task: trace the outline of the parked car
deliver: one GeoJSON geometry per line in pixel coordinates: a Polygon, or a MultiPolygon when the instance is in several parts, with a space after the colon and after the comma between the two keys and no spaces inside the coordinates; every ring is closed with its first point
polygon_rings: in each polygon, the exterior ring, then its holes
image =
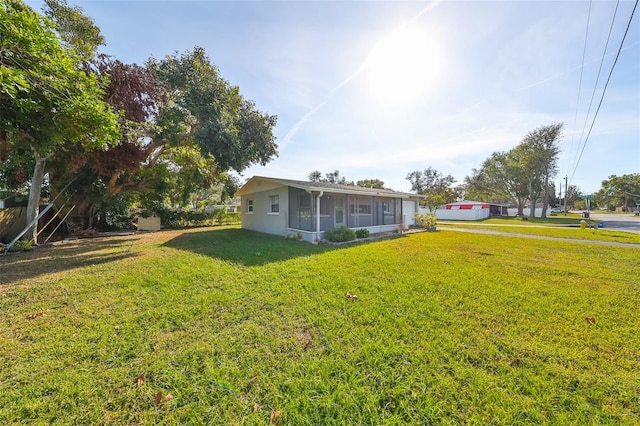
{"type": "Polygon", "coordinates": [[[560,207],[554,207],[549,211],[552,213],[564,213],[564,209],[560,207]]]}

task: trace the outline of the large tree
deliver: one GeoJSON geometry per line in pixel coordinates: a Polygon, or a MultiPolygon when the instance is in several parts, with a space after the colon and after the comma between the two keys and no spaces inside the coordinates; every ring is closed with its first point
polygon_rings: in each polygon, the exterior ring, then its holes
{"type": "Polygon", "coordinates": [[[536,204],[542,192],[543,196],[543,202],[542,217],[546,217],[546,210],[549,203],[549,182],[556,175],[558,168],[557,163],[560,150],[559,145],[562,129],[564,125],[561,123],[555,123],[547,126],[542,126],[527,134],[519,145],[514,149],[519,158],[521,169],[529,191],[530,216],[534,217],[536,204]]]}
{"type": "Polygon", "coordinates": [[[527,134],[517,146],[506,152],[496,152],[483,162],[482,166],[478,169],[473,169],[471,176],[465,178],[465,190],[470,196],[478,195],[489,201],[503,202],[508,201],[513,202],[517,207],[519,216],[524,215],[524,206],[527,199],[531,207],[530,215],[534,217],[537,200],[544,194],[543,216],[549,201],[551,185],[549,183],[557,171],[557,160],[559,151],[558,142],[563,124],[553,124],[547,126],[543,126],[527,134]]]}
{"type": "Polygon", "coordinates": [[[157,119],[157,132],[152,136],[151,146],[161,150],[165,147],[189,144],[193,144],[203,155],[212,157],[218,170],[223,171],[231,169],[241,172],[252,164],[264,165],[277,155],[277,146],[272,132],[278,117],[258,111],[254,102],[243,98],[237,86],[233,86],[219,74],[217,67],[212,64],[202,48],[196,47],[193,51],[178,55],[168,56],[161,60],[151,59],[146,65],[168,89],[171,97],[167,105],[162,108],[157,119]]]}
{"type": "Polygon", "coordinates": [[[91,18],[85,15],[80,7],[76,6],[68,6],[65,0],[45,0],[45,6],[43,9],[44,14],[54,22],[55,29],[59,36],[63,47],[69,51],[73,51],[77,55],[84,61],[90,61],[95,55],[99,46],[105,45],[105,40],[99,28],[95,24],[91,18]]]}
{"type": "Polygon", "coordinates": [[[451,186],[457,181],[450,175],[444,175],[431,167],[429,167],[421,171],[415,171],[408,174],[406,178],[411,184],[411,191],[421,194],[426,196],[425,202],[427,207],[433,211],[439,206],[447,203],[456,201],[459,195],[457,189],[451,186]]]}
{"type": "Polygon", "coordinates": [[[484,161],[479,169],[473,169],[471,176],[465,177],[465,188],[466,196],[483,201],[489,201],[502,203],[507,202],[513,202],[517,207],[519,216],[523,216],[523,210],[528,192],[522,178],[522,174],[517,161],[511,152],[496,152],[484,161]]]}
{"type": "MultiPolygon", "coordinates": [[[[89,150],[101,149],[119,138],[115,116],[103,99],[104,91],[96,76],[80,69],[81,57],[63,47],[50,21],[18,0],[9,0],[0,5],[0,156],[5,157],[20,155],[24,157],[27,151],[31,154],[33,169],[31,174],[27,215],[27,224],[34,220],[38,213],[46,163],[60,147],[77,144],[89,150]]],[[[24,237],[31,239],[37,231],[36,223],[24,237]]]]}
{"type": "Polygon", "coordinates": [[[628,212],[631,208],[635,209],[637,203],[640,203],[640,172],[633,174],[627,174],[620,176],[612,175],[602,182],[602,188],[594,194],[594,198],[597,204],[601,206],[618,207],[623,207],[628,212]]]}
{"type": "Polygon", "coordinates": [[[218,71],[199,47],[192,52],[170,56],[160,60],[151,59],[146,66],[125,64],[111,57],[100,56],[89,64],[89,70],[109,80],[104,99],[121,113],[120,125],[123,137],[117,145],[104,152],[88,153],[78,150],[74,153],[65,153],[62,160],[72,164],[74,168],[96,184],[78,189],[85,201],[84,209],[103,219],[102,206],[109,209],[114,203],[104,201],[110,197],[130,202],[131,197],[121,195],[131,193],[145,207],[154,208],[163,205],[189,205],[192,195],[212,186],[221,185],[225,198],[238,185],[228,172],[232,169],[240,172],[250,165],[256,163],[264,164],[276,155],[276,146],[272,131],[277,117],[259,112],[254,104],[241,96],[237,87],[232,86],[220,76],[218,71]]]}

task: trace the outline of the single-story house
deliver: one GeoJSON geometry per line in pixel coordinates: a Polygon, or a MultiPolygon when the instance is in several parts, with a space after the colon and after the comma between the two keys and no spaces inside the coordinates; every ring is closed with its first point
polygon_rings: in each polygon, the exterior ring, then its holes
{"type": "Polygon", "coordinates": [[[442,220],[479,220],[495,216],[508,216],[507,206],[499,204],[473,201],[461,201],[447,204],[442,208],[436,210],[436,218],[442,220]]]}
{"type": "Polygon", "coordinates": [[[315,243],[322,239],[325,230],[345,225],[354,230],[364,228],[373,233],[388,232],[407,228],[414,223],[414,213],[418,211],[419,202],[424,196],[416,194],[322,182],[314,182],[254,176],[236,192],[241,199],[241,216],[242,228],[281,236],[294,235],[301,236],[303,240],[315,243]]]}

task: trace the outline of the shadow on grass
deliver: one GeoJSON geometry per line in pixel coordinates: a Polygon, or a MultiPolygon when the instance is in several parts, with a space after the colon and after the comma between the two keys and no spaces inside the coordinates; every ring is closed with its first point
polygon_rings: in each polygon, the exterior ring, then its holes
{"type": "Polygon", "coordinates": [[[318,254],[337,249],[336,247],[316,245],[301,241],[287,240],[282,237],[240,229],[221,229],[199,232],[182,234],[166,242],[163,246],[175,249],[187,251],[246,266],[257,266],[275,262],[285,261],[294,258],[318,254]]]}
{"type": "Polygon", "coordinates": [[[20,280],[29,280],[45,274],[55,273],[79,268],[107,263],[130,258],[136,255],[130,252],[129,248],[133,239],[113,239],[98,238],[94,239],[87,239],[67,241],[60,245],[39,247],[27,252],[11,252],[0,258],[0,285],[7,285],[20,280]]]}

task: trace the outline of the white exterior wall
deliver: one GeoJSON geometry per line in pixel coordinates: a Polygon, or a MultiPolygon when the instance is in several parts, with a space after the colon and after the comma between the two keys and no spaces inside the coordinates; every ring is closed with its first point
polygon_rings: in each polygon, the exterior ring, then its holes
{"type": "Polygon", "coordinates": [[[442,220],[479,220],[484,219],[490,217],[490,208],[475,208],[473,209],[436,209],[436,215],[437,219],[442,220]]]}
{"type": "Polygon", "coordinates": [[[241,205],[240,207],[242,228],[271,234],[284,236],[287,234],[288,222],[288,187],[277,187],[241,196],[241,205]],[[271,202],[270,197],[277,194],[279,198],[279,213],[271,213],[271,202]],[[247,210],[248,200],[253,200],[253,212],[248,214],[247,210]]]}
{"type": "Polygon", "coordinates": [[[412,200],[402,200],[402,215],[403,213],[402,224],[404,229],[408,229],[411,225],[415,225],[415,218],[414,214],[417,212],[418,206],[418,201],[412,200]]]}

